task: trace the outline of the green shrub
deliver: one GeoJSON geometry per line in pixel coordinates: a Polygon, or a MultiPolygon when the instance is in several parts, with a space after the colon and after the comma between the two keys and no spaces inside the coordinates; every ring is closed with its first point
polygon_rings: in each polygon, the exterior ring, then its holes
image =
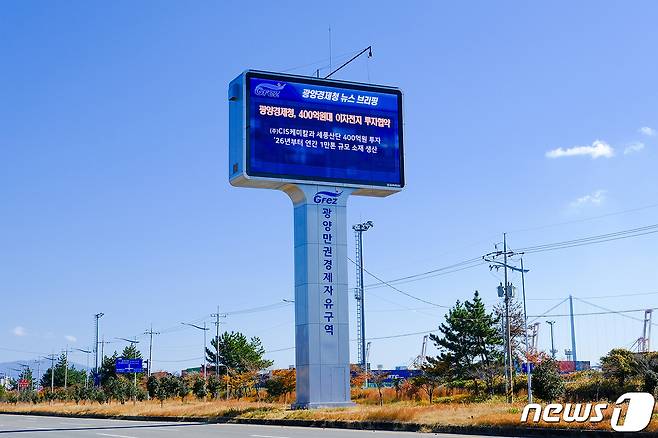
{"type": "Polygon", "coordinates": [[[560,374],[558,365],[556,361],[552,359],[545,359],[536,365],[533,374],[533,391],[538,398],[548,401],[553,401],[562,398],[565,393],[565,384],[564,380],[560,374]]]}

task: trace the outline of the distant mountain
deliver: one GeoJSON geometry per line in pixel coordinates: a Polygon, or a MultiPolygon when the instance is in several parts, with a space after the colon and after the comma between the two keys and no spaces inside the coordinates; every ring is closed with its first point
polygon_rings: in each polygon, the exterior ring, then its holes
{"type": "MultiPolygon", "coordinates": [[[[27,365],[31,368],[34,378],[39,380],[42,374],[51,367],[51,361],[46,359],[42,359],[37,361],[33,360],[20,360],[0,363],[0,376],[9,376],[15,379],[20,374],[20,370],[24,368],[22,365],[27,365]]],[[[79,370],[85,370],[86,366],[71,361],[69,364],[79,370]]],[[[90,368],[94,365],[90,364],[90,368]]]]}

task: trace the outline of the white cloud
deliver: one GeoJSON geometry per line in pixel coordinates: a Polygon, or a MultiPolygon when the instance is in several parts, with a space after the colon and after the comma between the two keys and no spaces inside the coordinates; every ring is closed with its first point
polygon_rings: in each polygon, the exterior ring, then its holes
{"type": "Polygon", "coordinates": [[[593,159],[601,157],[609,158],[614,156],[614,149],[607,143],[600,140],[595,140],[591,146],[576,146],[569,148],[559,148],[551,150],[546,153],[546,157],[551,158],[557,158],[571,156],[579,156],[588,155],[593,159]]]}
{"type": "Polygon", "coordinates": [[[70,342],[74,343],[77,342],[77,338],[75,336],[69,335],[65,335],[65,339],[70,342]]]}
{"type": "Polygon", "coordinates": [[[583,196],[578,198],[569,205],[575,208],[587,205],[596,205],[596,206],[600,205],[605,201],[606,197],[606,190],[597,190],[592,193],[583,196]]]}
{"type": "Polygon", "coordinates": [[[641,142],[634,142],[625,147],[624,152],[625,155],[640,151],[644,149],[645,148],[645,144],[641,142]]]}
{"type": "Polygon", "coordinates": [[[655,136],[656,134],[656,130],[650,127],[645,126],[638,129],[638,132],[644,135],[649,136],[655,136]]]}
{"type": "Polygon", "coordinates": [[[20,336],[18,337],[24,336],[27,334],[25,328],[21,326],[16,326],[12,331],[12,333],[16,336],[20,336]]]}

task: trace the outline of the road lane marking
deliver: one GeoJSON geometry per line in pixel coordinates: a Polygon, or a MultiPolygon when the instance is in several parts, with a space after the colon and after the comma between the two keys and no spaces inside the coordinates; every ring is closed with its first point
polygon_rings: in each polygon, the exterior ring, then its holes
{"type": "Polygon", "coordinates": [[[101,433],[97,433],[97,435],[110,437],[119,438],[136,438],[138,437],[124,435],[112,434],[101,433]]]}
{"type": "Polygon", "coordinates": [[[287,437],[278,436],[264,435],[260,435],[254,434],[249,436],[256,438],[289,438],[287,437]]]}

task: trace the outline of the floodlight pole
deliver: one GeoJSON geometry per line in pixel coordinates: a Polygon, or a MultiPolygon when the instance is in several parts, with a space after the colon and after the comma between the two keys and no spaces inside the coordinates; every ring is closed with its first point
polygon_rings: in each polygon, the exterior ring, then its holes
{"type": "Polygon", "coordinates": [[[362,234],[373,226],[373,221],[367,221],[362,223],[356,224],[352,227],[355,232],[356,241],[357,273],[357,315],[358,323],[357,321],[358,340],[359,344],[358,349],[358,356],[361,368],[365,371],[367,366],[365,332],[364,281],[363,269],[364,265],[363,260],[363,241],[362,234]]]}

